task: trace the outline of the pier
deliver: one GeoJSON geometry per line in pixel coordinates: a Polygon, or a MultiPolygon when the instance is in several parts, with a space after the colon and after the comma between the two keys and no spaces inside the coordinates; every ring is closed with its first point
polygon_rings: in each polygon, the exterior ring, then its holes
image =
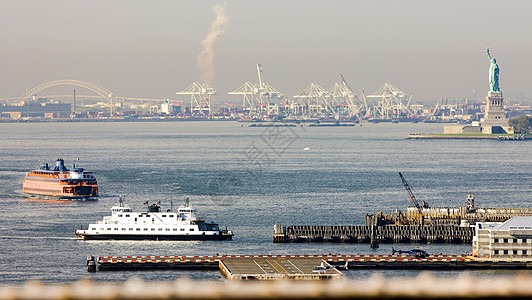
{"type": "MultiPolygon", "coordinates": [[[[419,243],[423,242],[442,243],[471,243],[474,232],[474,227],[466,227],[443,225],[392,225],[388,226],[375,226],[376,231],[374,237],[377,242],[382,243],[419,243]]],[[[341,226],[323,226],[301,225],[290,226],[277,224],[274,226],[273,243],[304,242],[335,242],[358,243],[371,243],[371,238],[372,226],[361,225],[341,226]]]]}
{"type": "Polygon", "coordinates": [[[273,280],[282,279],[305,280],[339,279],[344,275],[327,262],[338,256],[308,255],[238,255],[222,255],[220,256],[131,256],[99,257],[95,259],[96,269],[87,268],[91,271],[159,270],[218,270],[227,278],[231,280],[273,280]],[[316,271],[312,270],[318,266],[324,266],[323,270],[316,271]]]}
{"type": "Polygon", "coordinates": [[[432,255],[425,258],[419,258],[409,255],[220,255],[218,256],[131,256],[99,257],[95,259],[97,268],[93,270],[89,267],[89,271],[179,270],[219,270],[228,280],[277,280],[281,279],[300,280],[319,280],[338,279],[343,277],[341,270],[373,269],[412,270],[473,270],[477,269],[496,270],[532,270],[532,259],[506,259],[484,258],[460,255],[432,255]]]}

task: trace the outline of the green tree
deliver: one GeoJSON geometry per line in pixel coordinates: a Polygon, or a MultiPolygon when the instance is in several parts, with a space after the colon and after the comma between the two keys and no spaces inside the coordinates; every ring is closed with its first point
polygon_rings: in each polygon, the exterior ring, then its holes
{"type": "Polygon", "coordinates": [[[513,127],[515,133],[521,133],[530,134],[532,131],[532,118],[527,116],[521,116],[519,117],[514,119],[510,119],[509,121],[509,125],[513,127]]]}

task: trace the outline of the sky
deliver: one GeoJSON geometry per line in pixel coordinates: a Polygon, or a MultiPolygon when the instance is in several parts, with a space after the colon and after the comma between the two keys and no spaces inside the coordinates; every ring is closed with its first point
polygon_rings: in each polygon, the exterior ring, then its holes
{"type": "Polygon", "coordinates": [[[258,83],[256,65],[262,63],[265,81],[287,96],[298,95],[314,82],[327,89],[340,80],[340,72],[358,95],[363,89],[367,95],[376,91],[387,81],[409,94],[414,93],[413,102],[429,103],[447,99],[483,99],[489,89],[487,46],[499,65],[501,90],[507,99],[532,103],[532,1],[454,0],[377,0],[371,1],[343,0],[270,0],[266,1],[238,0],[231,1],[165,0],[136,1],[132,0],[0,0],[0,98],[15,97],[44,82],[62,79],[72,79],[93,82],[122,97],[177,99],[176,92],[184,89],[195,81],[206,80],[204,67],[198,67],[198,56],[205,49],[202,43],[212,31],[211,25],[216,18],[214,7],[224,7],[225,18],[211,45],[212,71],[209,84],[217,91],[217,101],[237,100],[236,96],[226,95],[246,82],[258,83]]]}

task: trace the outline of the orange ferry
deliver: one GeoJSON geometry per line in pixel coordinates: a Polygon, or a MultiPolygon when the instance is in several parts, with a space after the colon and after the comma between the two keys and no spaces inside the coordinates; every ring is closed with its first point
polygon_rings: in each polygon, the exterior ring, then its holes
{"type": "Polygon", "coordinates": [[[47,163],[42,164],[39,169],[27,171],[23,183],[23,193],[29,194],[33,196],[41,196],[50,197],[56,199],[93,199],[98,197],[98,190],[97,181],[91,172],[87,172],[82,168],[76,168],[75,163],[70,171],[65,167],[63,159],[57,159],[55,168],[51,169],[47,163]]]}

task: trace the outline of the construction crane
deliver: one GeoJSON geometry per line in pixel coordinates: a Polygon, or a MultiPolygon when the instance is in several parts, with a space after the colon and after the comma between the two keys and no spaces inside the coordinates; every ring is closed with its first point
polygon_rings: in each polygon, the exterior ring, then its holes
{"type": "Polygon", "coordinates": [[[423,205],[421,206],[417,201],[414,194],[411,189],[408,183],[401,173],[400,171],[399,174],[399,175],[402,181],[402,182],[410,196],[410,198],[409,202],[412,202],[419,211],[422,216],[422,209],[425,208],[429,208],[429,204],[425,201],[423,199],[423,205]]]}

